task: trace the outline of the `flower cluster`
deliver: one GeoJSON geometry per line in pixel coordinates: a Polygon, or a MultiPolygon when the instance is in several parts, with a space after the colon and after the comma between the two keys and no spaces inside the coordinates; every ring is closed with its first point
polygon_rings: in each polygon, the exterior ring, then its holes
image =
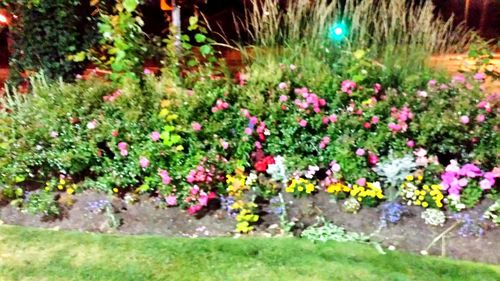
{"type": "Polygon", "coordinates": [[[212,113],[215,113],[219,111],[224,110],[229,108],[229,103],[221,99],[219,99],[215,102],[217,103],[211,108],[212,113]]]}
{"type": "Polygon", "coordinates": [[[427,225],[428,224],[434,226],[441,226],[445,223],[446,219],[446,217],[443,211],[436,209],[430,208],[428,209],[427,209],[421,213],[421,217],[427,225]]]}
{"type": "Polygon", "coordinates": [[[254,228],[254,224],[258,222],[259,216],[255,212],[257,205],[252,202],[249,203],[233,204],[233,209],[240,211],[236,217],[237,223],[236,228],[236,232],[247,233],[251,232],[254,228]]]}
{"type": "Polygon", "coordinates": [[[204,207],[208,206],[209,201],[216,198],[217,197],[215,193],[216,192],[211,191],[207,193],[203,189],[202,191],[198,185],[195,185],[191,187],[189,194],[184,200],[189,206],[187,210],[190,215],[193,215],[197,213],[204,207]]]}
{"type": "Polygon", "coordinates": [[[297,107],[302,110],[307,110],[311,108],[312,108],[315,113],[319,113],[321,112],[321,108],[326,106],[326,100],[318,97],[316,94],[312,93],[311,94],[307,88],[301,88],[299,89],[295,89],[295,94],[300,96],[304,99],[301,99],[297,98],[294,102],[297,107]]]}
{"type": "Polygon", "coordinates": [[[414,205],[421,206],[425,208],[431,207],[432,208],[442,208],[444,196],[441,190],[442,189],[441,185],[437,184],[423,184],[423,176],[421,175],[416,176],[416,178],[412,175],[408,175],[405,180],[401,185],[401,194],[402,198],[406,201],[408,205],[414,205]]]}
{"type": "Polygon", "coordinates": [[[315,185],[308,180],[303,178],[293,178],[291,181],[290,186],[289,184],[286,188],[286,192],[291,193],[292,193],[297,196],[299,196],[313,193],[316,190],[315,185]]]}
{"type": "Polygon", "coordinates": [[[473,164],[466,164],[461,167],[456,160],[452,160],[448,166],[446,167],[445,171],[441,176],[442,181],[441,184],[446,191],[451,195],[459,197],[463,188],[464,188],[468,185],[470,181],[474,181],[482,177],[482,180],[480,180],[479,185],[482,190],[490,190],[495,183],[495,178],[500,176],[497,170],[490,172],[483,173],[480,168],[473,164]]]}
{"type": "Polygon", "coordinates": [[[398,109],[395,107],[391,107],[391,117],[396,120],[396,123],[392,122],[388,124],[389,129],[394,133],[402,132],[406,132],[408,128],[408,123],[412,118],[413,120],[413,114],[407,106],[402,107],[404,108],[398,109]]]}
{"type": "Polygon", "coordinates": [[[44,190],[48,192],[49,191],[55,191],[53,190],[63,191],[65,190],[67,194],[74,194],[78,187],[75,183],[72,182],[72,178],[69,176],[62,174],[61,173],[58,180],[53,180],[47,181],[44,190]]]}
{"type": "Polygon", "coordinates": [[[190,171],[186,179],[188,183],[193,184],[204,184],[208,185],[213,182],[215,175],[215,167],[211,166],[210,168],[205,168],[203,165],[199,165],[194,169],[190,171]]]}
{"type": "Polygon", "coordinates": [[[120,90],[116,90],[116,91],[112,93],[109,95],[104,96],[103,99],[106,102],[113,102],[117,99],[122,95],[122,91],[120,90]]]}
{"type": "Polygon", "coordinates": [[[350,189],[349,194],[350,196],[365,204],[372,205],[373,200],[378,199],[383,199],[384,197],[381,187],[379,182],[370,183],[372,182],[366,182],[366,185],[364,186],[356,184],[352,185],[350,189]]]}
{"type": "Polygon", "coordinates": [[[356,83],[350,80],[343,80],[341,84],[341,91],[350,95],[352,95],[354,90],[356,89],[357,85],[356,83]]]}

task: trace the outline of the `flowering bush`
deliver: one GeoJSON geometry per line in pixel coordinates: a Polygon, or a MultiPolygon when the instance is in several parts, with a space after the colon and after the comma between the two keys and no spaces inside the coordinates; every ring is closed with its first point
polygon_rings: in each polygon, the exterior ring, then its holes
{"type": "Polygon", "coordinates": [[[55,182],[61,174],[77,186],[49,185],[53,192],[73,193],[85,188],[98,189],[121,196],[144,193],[157,197],[166,207],[181,206],[194,216],[219,199],[238,220],[237,232],[250,232],[260,218],[256,197],[268,199],[281,190],[299,196],[325,192],[346,200],[343,204],[345,211],[355,212],[362,206],[373,206],[402,194],[404,201],[424,207],[461,209],[474,206],[486,193],[497,189],[498,167],[498,102],[495,96],[486,97],[481,90],[481,82],[470,75],[456,76],[450,82],[438,76],[435,80],[387,86],[381,76],[383,69],[363,53],[355,52],[344,57],[328,70],[331,75],[315,79],[298,65],[271,65],[269,70],[257,64],[250,65],[236,80],[202,67],[183,80],[167,71],[160,77],[146,76],[142,84],[131,82],[118,88],[113,84],[100,80],[80,81],[74,84],[49,84],[39,78],[33,80],[33,94],[16,98],[5,98],[2,102],[0,126],[2,145],[0,149],[0,181],[3,192],[14,198],[25,196],[20,183],[24,181],[55,182]],[[365,68],[367,74],[360,78],[353,73],[365,68]],[[250,199],[244,195],[252,191],[254,196],[250,199]]]}

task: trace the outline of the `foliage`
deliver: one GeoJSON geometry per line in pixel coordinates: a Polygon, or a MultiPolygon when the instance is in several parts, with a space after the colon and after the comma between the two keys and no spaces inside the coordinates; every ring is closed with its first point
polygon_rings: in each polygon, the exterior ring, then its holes
{"type": "Polygon", "coordinates": [[[51,193],[43,191],[39,191],[41,192],[30,193],[26,195],[25,202],[23,206],[25,210],[32,214],[41,214],[47,217],[56,217],[60,215],[60,208],[58,204],[54,199],[54,195],[51,193]]]}
{"type": "Polygon", "coordinates": [[[487,211],[484,213],[483,217],[490,220],[497,225],[500,225],[500,200],[495,201],[492,205],[488,207],[487,211]]]}
{"type": "Polygon", "coordinates": [[[351,232],[347,232],[344,228],[327,221],[323,218],[318,218],[318,222],[308,227],[301,232],[301,237],[312,241],[319,242],[333,241],[340,242],[367,242],[369,239],[369,237],[362,234],[351,232]]]}
{"type": "Polygon", "coordinates": [[[83,68],[85,64],[67,60],[68,55],[85,50],[97,40],[94,20],[91,16],[91,9],[88,1],[64,0],[42,1],[22,0],[10,1],[1,4],[7,5],[9,12],[17,16],[10,27],[10,33],[14,43],[12,47],[13,52],[10,59],[11,77],[17,83],[21,77],[26,77],[25,73],[43,71],[50,78],[62,77],[66,80],[73,80],[75,73],[79,73],[83,68]]]}

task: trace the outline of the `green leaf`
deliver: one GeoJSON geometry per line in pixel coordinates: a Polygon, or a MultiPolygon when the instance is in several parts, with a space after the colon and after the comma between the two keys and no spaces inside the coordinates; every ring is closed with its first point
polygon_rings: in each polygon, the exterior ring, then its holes
{"type": "Polygon", "coordinates": [[[195,39],[197,43],[204,43],[206,40],[207,39],[205,35],[198,33],[195,35],[195,39]]]}
{"type": "Polygon", "coordinates": [[[204,45],[200,47],[200,53],[204,56],[206,56],[212,53],[212,49],[210,45],[204,45]]]}
{"type": "Polygon", "coordinates": [[[138,5],[138,0],[124,0],[123,3],[123,7],[129,12],[134,12],[138,5]]]}
{"type": "Polygon", "coordinates": [[[193,16],[189,18],[189,24],[192,26],[196,25],[198,22],[198,18],[194,16],[193,16]]]}

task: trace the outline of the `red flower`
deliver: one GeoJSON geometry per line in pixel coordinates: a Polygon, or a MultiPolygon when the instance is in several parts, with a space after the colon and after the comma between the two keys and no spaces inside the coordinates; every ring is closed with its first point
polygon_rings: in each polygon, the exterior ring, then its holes
{"type": "Polygon", "coordinates": [[[369,122],[365,122],[363,126],[364,126],[365,129],[370,129],[371,128],[371,124],[369,122]]]}
{"type": "Polygon", "coordinates": [[[269,164],[275,164],[274,157],[270,156],[266,156],[261,160],[257,162],[254,166],[255,170],[258,172],[266,172],[267,168],[269,164]]]}
{"type": "Polygon", "coordinates": [[[369,152],[368,156],[368,160],[369,164],[374,165],[376,165],[379,161],[379,157],[375,154],[371,152],[369,152]]]}

